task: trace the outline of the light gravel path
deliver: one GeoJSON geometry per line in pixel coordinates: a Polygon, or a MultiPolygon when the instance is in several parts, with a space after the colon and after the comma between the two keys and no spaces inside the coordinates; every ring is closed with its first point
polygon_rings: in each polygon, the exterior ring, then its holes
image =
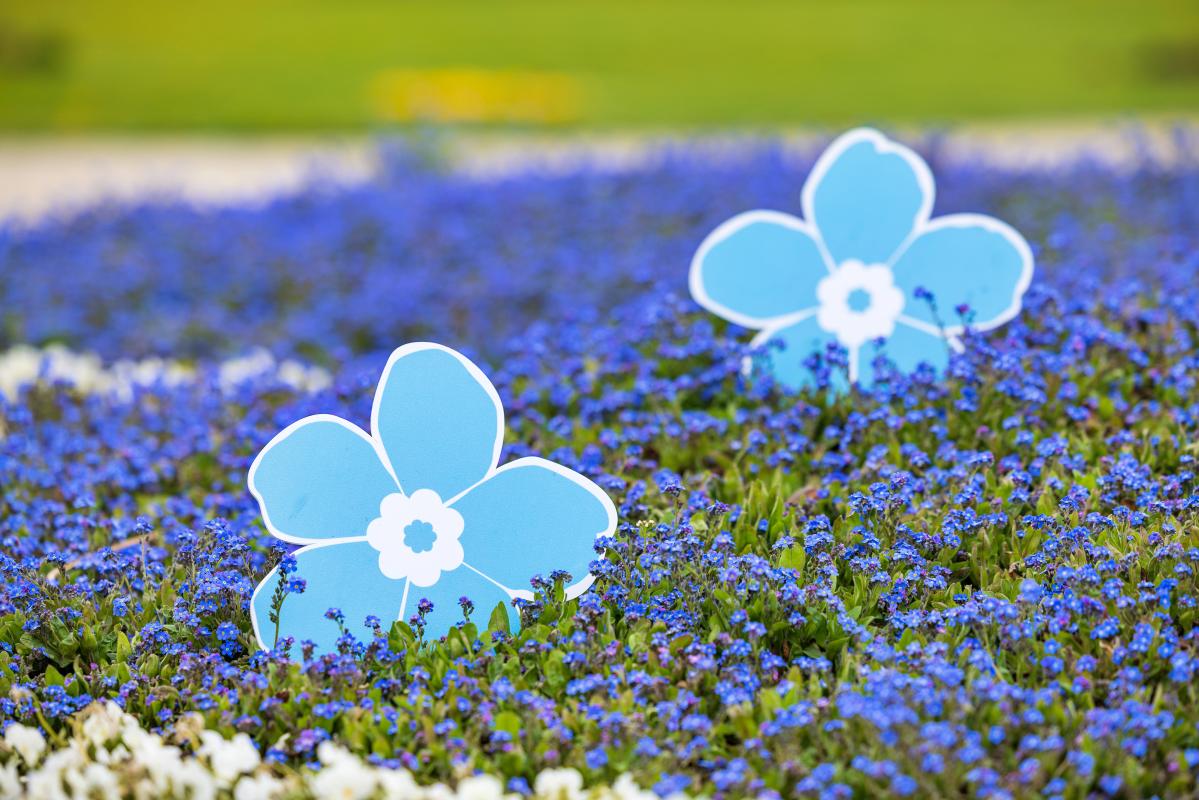
{"type": "MultiPolygon", "coordinates": [[[[327,138],[277,137],[67,138],[0,138],[0,220],[23,224],[105,202],[168,198],[199,204],[261,201],[295,190],[311,181],[353,183],[367,179],[378,167],[375,140],[362,136],[327,138]]],[[[1168,165],[1196,155],[1179,144],[1183,139],[1199,144],[1199,120],[1182,122],[1125,120],[1110,122],[964,125],[947,131],[943,143],[945,157],[1013,166],[1061,164],[1086,155],[1117,166],[1132,165],[1145,153],[1168,165]]],[[[461,134],[445,139],[453,161],[461,169],[474,174],[493,175],[532,166],[548,171],[574,168],[583,162],[614,169],[633,167],[685,138],[679,135],[606,133],[602,134],[461,134]]],[[[707,135],[698,140],[716,158],[735,154],[757,139],[747,135],[707,135]]],[[[784,134],[785,146],[808,152],[836,131],[801,131],[784,134]]],[[[896,136],[920,137],[922,131],[898,129],[896,136]]]]}

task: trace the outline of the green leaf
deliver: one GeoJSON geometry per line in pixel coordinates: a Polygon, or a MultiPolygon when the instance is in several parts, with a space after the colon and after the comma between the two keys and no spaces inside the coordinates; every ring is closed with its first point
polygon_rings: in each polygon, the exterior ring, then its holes
{"type": "Polygon", "coordinates": [[[493,632],[499,631],[508,634],[511,632],[509,619],[506,602],[499,602],[490,614],[487,630],[493,632]]]}
{"type": "Polygon", "coordinates": [[[1039,498],[1036,507],[1037,513],[1045,515],[1054,515],[1057,511],[1057,500],[1053,493],[1050,489],[1045,488],[1039,498]]]}
{"type": "Polygon", "coordinates": [[[82,646],[85,652],[89,654],[95,654],[99,647],[98,640],[92,627],[87,626],[83,628],[82,639],[82,646]]]}
{"type": "Polygon", "coordinates": [[[399,650],[409,648],[415,643],[416,637],[411,627],[401,620],[397,620],[392,623],[388,636],[389,647],[393,650],[399,650]]]}
{"type": "Polygon", "coordinates": [[[494,728],[498,731],[504,731],[510,734],[515,738],[519,735],[521,728],[521,721],[519,716],[510,711],[503,711],[496,715],[494,722],[494,728]]]}
{"type": "Polygon", "coordinates": [[[44,682],[46,686],[64,686],[64,676],[52,665],[48,665],[44,674],[44,682]]]}
{"type": "Polygon", "coordinates": [[[119,662],[126,662],[131,657],[133,650],[129,640],[124,632],[118,630],[117,634],[116,653],[116,660],[119,662]]]}
{"type": "Polygon", "coordinates": [[[806,561],[806,553],[802,545],[796,545],[789,548],[783,552],[779,559],[779,567],[786,568],[802,571],[806,561]]]}
{"type": "Polygon", "coordinates": [[[685,649],[694,639],[693,634],[684,634],[675,638],[670,644],[670,649],[672,653],[676,655],[685,649]]]}

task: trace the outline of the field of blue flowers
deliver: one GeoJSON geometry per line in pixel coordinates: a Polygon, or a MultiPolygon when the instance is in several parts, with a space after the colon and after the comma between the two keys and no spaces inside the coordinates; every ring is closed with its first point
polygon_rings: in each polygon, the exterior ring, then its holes
{"type": "MultiPolygon", "coordinates": [[[[149,729],[166,733],[193,711],[214,731],[247,733],[264,757],[285,767],[312,764],[325,740],[430,783],[486,771],[522,794],[543,768],[573,766],[593,785],[630,772],[643,787],[719,797],[1143,797],[1199,794],[1196,428],[1199,424],[1199,161],[1121,171],[1091,163],[1023,171],[946,162],[931,139],[921,149],[938,176],[937,212],[990,212],[1022,231],[1036,253],[1037,271],[1020,317],[993,333],[967,335],[946,376],[885,374],[866,391],[790,393],[741,371],[752,334],[701,310],[687,295],[688,264],[700,240],[731,214],[758,207],[795,211],[810,161],[769,146],[718,159],[682,148],[637,167],[472,178],[398,150],[378,179],[357,188],[319,188],[260,206],[201,211],[164,203],[103,209],[0,233],[0,348],[59,343],[106,359],[165,357],[193,366],[199,378],[99,392],[41,379],[0,400],[0,716],[63,738],[73,715],[95,700],[112,699],[149,729]],[[614,498],[620,517],[588,593],[566,601],[563,574],[534,579],[535,601],[500,610],[461,604],[462,624],[442,639],[424,635],[424,620],[328,619],[344,631],[337,655],[258,651],[247,608],[254,587],[286,554],[266,532],[245,478],[251,460],[276,432],[305,414],[333,413],[366,427],[378,375],[392,348],[414,339],[444,342],[486,366],[508,413],[503,460],[539,453],[588,475],[614,498]],[[329,370],[331,385],[310,392],[268,373],[232,383],[218,379],[217,364],[255,348],[329,370]]],[[[845,367],[833,352],[810,363],[828,385],[845,367]]]]}

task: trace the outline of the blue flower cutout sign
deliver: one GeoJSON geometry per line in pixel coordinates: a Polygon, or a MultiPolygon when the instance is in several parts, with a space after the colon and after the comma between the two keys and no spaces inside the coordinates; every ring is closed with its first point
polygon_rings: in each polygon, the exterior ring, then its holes
{"type": "Polygon", "coordinates": [[[837,342],[848,352],[849,380],[867,384],[874,374],[870,364],[881,353],[906,373],[924,362],[942,370],[964,327],[954,308],[968,306],[973,329],[986,330],[1002,324],[1017,315],[1033,272],[1032,252],[1020,234],[1003,222],[980,214],[956,214],[930,219],[934,196],[934,180],[925,162],[909,149],[870,129],[855,129],[838,138],[818,160],[802,190],[803,219],[775,211],[749,211],[727,221],[705,238],[691,264],[690,285],[695,300],[712,312],[742,326],[761,330],[754,345],[777,339],[784,345],[765,356],[776,380],[797,389],[815,380],[808,363],[811,355],[837,342]]]}
{"type": "Polygon", "coordinates": [[[248,483],[270,532],[283,541],[305,545],[294,553],[296,572],[307,582],[303,592],[284,595],[276,621],[271,618],[280,576],[273,570],[257,588],[250,606],[259,645],[269,649],[281,637],[313,641],[321,652],[335,649],[339,625],[325,617],[330,608],[339,609],[350,632],[359,633],[368,615],[383,623],[412,616],[424,599],[434,606],[424,619],[428,635],[442,635],[463,617],[458,598],[467,596],[483,613],[516,597],[533,598],[524,587],[532,576],[564,569],[576,579],[566,595],[575,598],[590,586],[595,539],[613,533],[617,515],[611,499],[587,477],[543,458],[520,458],[497,468],[504,432],[503,408],[494,387],[477,366],[459,353],[437,344],[413,343],[395,350],[385,367],[373,403],[370,434],[334,415],[313,415],[288,426],[265,447],[251,466],[248,483]]]}

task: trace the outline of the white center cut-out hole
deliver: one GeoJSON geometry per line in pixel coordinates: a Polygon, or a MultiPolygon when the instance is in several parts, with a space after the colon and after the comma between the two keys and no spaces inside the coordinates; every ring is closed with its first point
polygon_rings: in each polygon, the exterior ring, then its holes
{"type": "Polygon", "coordinates": [[[819,282],[817,289],[818,309],[817,322],[825,330],[835,335],[845,348],[856,348],[874,339],[890,337],[905,304],[905,294],[895,286],[891,269],[883,264],[866,265],[856,260],[847,260],[819,282]]]}
{"type": "Polygon", "coordinates": [[[379,554],[379,568],[386,577],[394,579],[408,579],[418,587],[428,587],[438,582],[441,573],[459,568],[464,560],[464,552],[459,540],[464,528],[464,518],[455,510],[446,506],[435,491],[421,489],[409,496],[399,493],[390,494],[380,503],[380,516],[371,522],[367,529],[367,541],[379,554]]]}

